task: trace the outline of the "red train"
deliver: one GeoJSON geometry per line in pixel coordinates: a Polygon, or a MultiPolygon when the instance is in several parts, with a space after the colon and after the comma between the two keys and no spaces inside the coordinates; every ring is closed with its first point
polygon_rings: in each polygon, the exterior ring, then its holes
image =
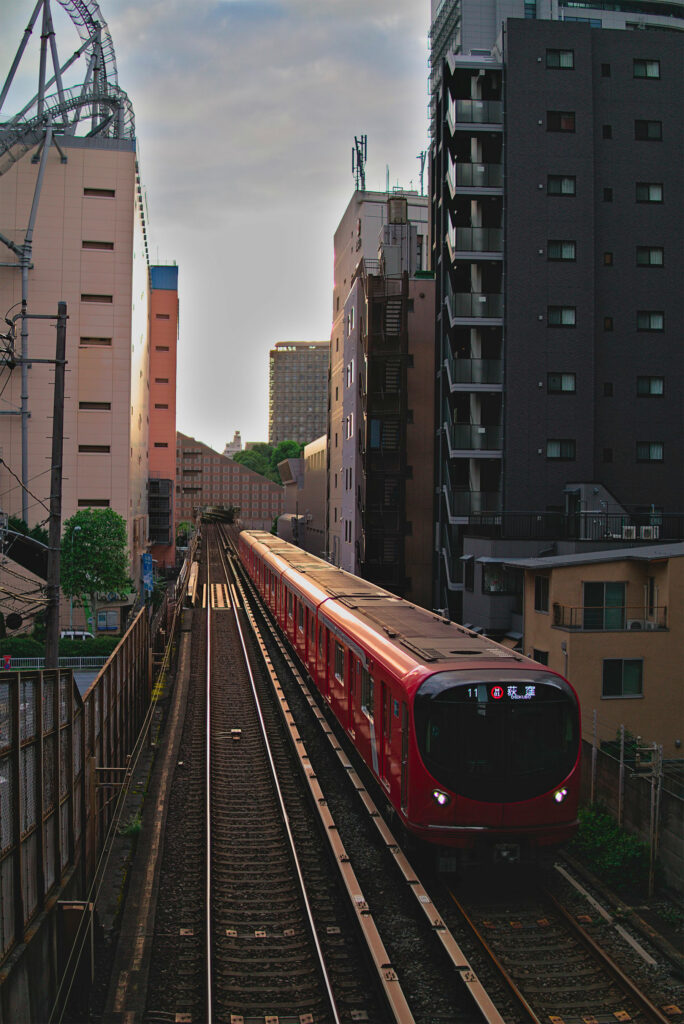
{"type": "Polygon", "coordinates": [[[566,841],[575,831],[579,786],[580,718],[578,698],[566,679],[535,662],[333,566],[272,535],[247,531],[240,533],[239,551],[243,564],[316,685],[386,793],[389,802],[408,832],[439,846],[462,849],[464,858],[525,859],[539,849],[566,841]]]}

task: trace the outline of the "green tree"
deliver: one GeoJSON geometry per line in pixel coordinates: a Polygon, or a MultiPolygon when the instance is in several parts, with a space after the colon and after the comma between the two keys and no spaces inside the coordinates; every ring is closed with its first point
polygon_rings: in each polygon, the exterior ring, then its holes
{"type": "Polygon", "coordinates": [[[90,597],[93,618],[96,622],[97,593],[105,592],[128,592],[133,585],[129,573],[129,556],[127,548],[127,527],[123,517],[110,508],[84,508],[77,512],[65,522],[61,546],[61,587],[66,596],[81,601],[85,594],[90,597]]]}
{"type": "Polygon", "coordinates": [[[232,460],[242,465],[263,476],[269,476],[270,464],[270,459],[273,448],[269,445],[264,443],[260,443],[247,450],[238,452],[234,456],[232,460]]]}
{"type": "Polygon", "coordinates": [[[272,478],[278,483],[282,483],[278,469],[278,464],[285,459],[298,459],[303,451],[304,445],[292,440],[286,440],[279,443],[273,448],[270,461],[270,467],[273,475],[272,478]]]}

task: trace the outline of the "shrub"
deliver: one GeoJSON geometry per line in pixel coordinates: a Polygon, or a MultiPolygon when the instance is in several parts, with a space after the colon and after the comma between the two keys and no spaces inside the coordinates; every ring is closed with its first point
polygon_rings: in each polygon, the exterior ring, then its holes
{"type": "Polygon", "coordinates": [[[641,888],[647,882],[649,863],[649,848],[636,837],[620,828],[605,808],[600,805],[592,805],[579,810],[579,831],[570,848],[586,862],[588,867],[598,875],[609,885],[617,889],[628,889],[641,888]]]}

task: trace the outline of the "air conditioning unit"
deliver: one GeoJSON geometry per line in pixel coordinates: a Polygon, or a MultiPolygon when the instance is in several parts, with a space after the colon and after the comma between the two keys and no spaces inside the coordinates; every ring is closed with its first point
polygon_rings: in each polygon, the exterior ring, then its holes
{"type": "Polygon", "coordinates": [[[636,527],[632,525],[622,525],[622,539],[636,539],[636,527]]]}
{"type": "Polygon", "coordinates": [[[639,532],[640,539],[649,539],[647,540],[657,539],[659,536],[659,527],[649,526],[641,526],[639,532]]]}
{"type": "Polygon", "coordinates": [[[657,622],[650,620],[646,620],[644,624],[646,630],[652,631],[657,630],[658,627],[657,622]]]}
{"type": "Polygon", "coordinates": [[[639,619],[628,619],[626,624],[627,626],[627,630],[636,631],[642,630],[644,628],[644,624],[643,620],[639,619]]]}

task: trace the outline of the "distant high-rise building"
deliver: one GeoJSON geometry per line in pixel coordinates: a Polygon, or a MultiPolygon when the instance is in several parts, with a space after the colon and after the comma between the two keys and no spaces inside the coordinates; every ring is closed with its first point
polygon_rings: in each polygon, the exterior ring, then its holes
{"type": "Polygon", "coordinates": [[[327,419],[327,399],[329,342],[279,342],[269,353],[269,444],[274,445],[286,440],[293,440],[305,445],[326,431],[327,419]]]}
{"type": "Polygon", "coordinates": [[[178,268],[174,265],[150,267],[150,335],[149,490],[149,532],[152,556],[159,568],[173,568],[175,564],[175,534],[173,516],[176,467],[175,445],[176,433],[176,380],[178,325],[178,268]]]}
{"type": "Polygon", "coordinates": [[[224,448],[223,455],[228,458],[232,458],[236,453],[242,451],[243,447],[240,431],[235,430],[232,442],[227,442],[224,448]]]}
{"type": "Polygon", "coordinates": [[[328,524],[328,553],[333,563],[419,603],[430,603],[433,486],[434,282],[423,263],[427,248],[428,200],[413,193],[372,193],[355,191],[335,234],[334,322],[331,343],[328,524]]]}
{"type": "Polygon", "coordinates": [[[610,543],[612,539],[679,538],[682,531],[684,442],[680,398],[684,384],[683,315],[681,296],[684,130],[681,97],[684,84],[684,3],[652,2],[615,4],[509,0],[433,0],[431,29],[432,181],[432,242],[437,291],[437,486],[434,607],[491,629],[505,626],[496,609],[515,607],[517,582],[498,565],[504,553],[531,554],[550,543],[610,543]],[[476,554],[464,557],[464,538],[476,554]]]}

